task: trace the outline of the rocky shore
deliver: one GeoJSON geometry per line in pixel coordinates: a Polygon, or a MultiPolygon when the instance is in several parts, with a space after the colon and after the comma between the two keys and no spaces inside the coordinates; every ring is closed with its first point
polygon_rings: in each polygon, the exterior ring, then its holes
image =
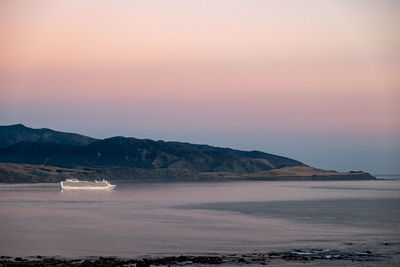
{"type": "Polygon", "coordinates": [[[317,262],[324,263],[333,263],[333,261],[346,265],[349,263],[377,263],[386,257],[370,251],[346,251],[323,249],[312,249],[310,250],[294,250],[278,252],[239,254],[192,256],[188,255],[157,257],[149,257],[129,259],[125,259],[114,257],[104,257],[80,259],[66,259],[55,257],[48,257],[36,256],[25,258],[18,257],[14,258],[5,256],[0,256],[0,266],[8,267],[15,266],[62,266],[66,267],[95,266],[104,266],[108,267],[117,266],[134,266],[138,267],[157,266],[192,266],[215,265],[229,266],[234,265],[261,265],[280,264],[285,265],[296,262],[303,263],[317,262]]]}

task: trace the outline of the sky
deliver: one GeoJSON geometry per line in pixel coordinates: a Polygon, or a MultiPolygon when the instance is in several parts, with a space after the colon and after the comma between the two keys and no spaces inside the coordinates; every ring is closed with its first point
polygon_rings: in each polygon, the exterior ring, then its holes
{"type": "Polygon", "coordinates": [[[119,135],[170,141],[183,141],[248,150],[258,150],[294,158],[315,167],[345,171],[363,170],[378,174],[400,173],[400,1],[390,0],[170,0],[124,1],[86,0],[34,1],[0,0],[0,125],[21,123],[34,128],[49,128],[103,138],[119,135]]]}

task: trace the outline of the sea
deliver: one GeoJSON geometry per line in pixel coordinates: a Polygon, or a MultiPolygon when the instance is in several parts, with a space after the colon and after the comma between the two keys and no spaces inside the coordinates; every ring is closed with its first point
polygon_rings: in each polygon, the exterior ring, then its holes
{"type": "Polygon", "coordinates": [[[337,249],[351,251],[371,251],[382,256],[384,265],[397,265],[400,261],[400,175],[382,176],[378,180],[360,181],[256,181],[181,183],[136,183],[118,182],[115,191],[61,191],[59,184],[0,184],[0,255],[25,257],[39,255],[53,257],[78,258],[94,256],[113,256],[127,258],[148,256],[155,257],[170,255],[211,255],[243,253],[255,253],[269,251],[284,251],[296,249],[337,249]]]}

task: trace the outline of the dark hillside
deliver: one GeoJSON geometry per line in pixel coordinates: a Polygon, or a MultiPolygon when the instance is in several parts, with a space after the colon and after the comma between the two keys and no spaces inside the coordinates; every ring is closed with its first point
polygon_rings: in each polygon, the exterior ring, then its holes
{"type": "Polygon", "coordinates": [[[42,143],[25,141],[0,149],[0,161],[14,163],[37,164],[68,167],[81,166],[97,167],[102,166],[116,166],[149,169],[169,168],[176,169],[186,169],[198,172],[222,172],[249,173],[274,169],[289,166],[302,166],[300,162],[283,157],[255,151],[250,152],[200,145],[172,142],[155,141],[151,140],[120,137],[115,137],[93,142],[86,146],[76,146],[52,143],[42,143]]]}
{"type": "Polygon", "coordinates": [[[245,180],[319,180],[339,179],[344,180],[375,179],[371,175],[362,172],[352,173],[342,173],[317,169],[307,166],[300,162],[292,159],[258,151],[244,151],[189,143],[156,141],[148,139],[141,139],[122,137],[114,137],[100,140],[77,134],[59,132],[48,129],[32,129],[19,124],[8,126],[0,126],[0,182],[57,182],[67,178],[77,178],[85,180],[103,179],[141,181],[212,181],[245,180]]]}
{"type": "Polygon", "coordinates": [[[81,146],[82,145],[87,145],[92,142],[97,140],[97,139],[77,134],[60,132],[44,128],[40,129],[33,129],[20,124],[15,125],[5,126],[0,126],[0,147],[4,147],[12,145],[21,142],[26,141],[48,143],[52,143],[81,146]]]}

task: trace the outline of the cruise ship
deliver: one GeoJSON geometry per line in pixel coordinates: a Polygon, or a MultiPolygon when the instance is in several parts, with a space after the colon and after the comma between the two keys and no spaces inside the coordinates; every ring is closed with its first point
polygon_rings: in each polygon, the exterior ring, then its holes
{"type": "Polygon", "coordinates": [[[81,181],[77,179],[73,178],[74,179],[65,179],[67,180],[61,182],[61,189],[64,190],[111,190],[115,188],[117,186],[111,184],[107,181],[103,179],[102,181],[96,181],[98,180],[92,181],[81,181]]]}

